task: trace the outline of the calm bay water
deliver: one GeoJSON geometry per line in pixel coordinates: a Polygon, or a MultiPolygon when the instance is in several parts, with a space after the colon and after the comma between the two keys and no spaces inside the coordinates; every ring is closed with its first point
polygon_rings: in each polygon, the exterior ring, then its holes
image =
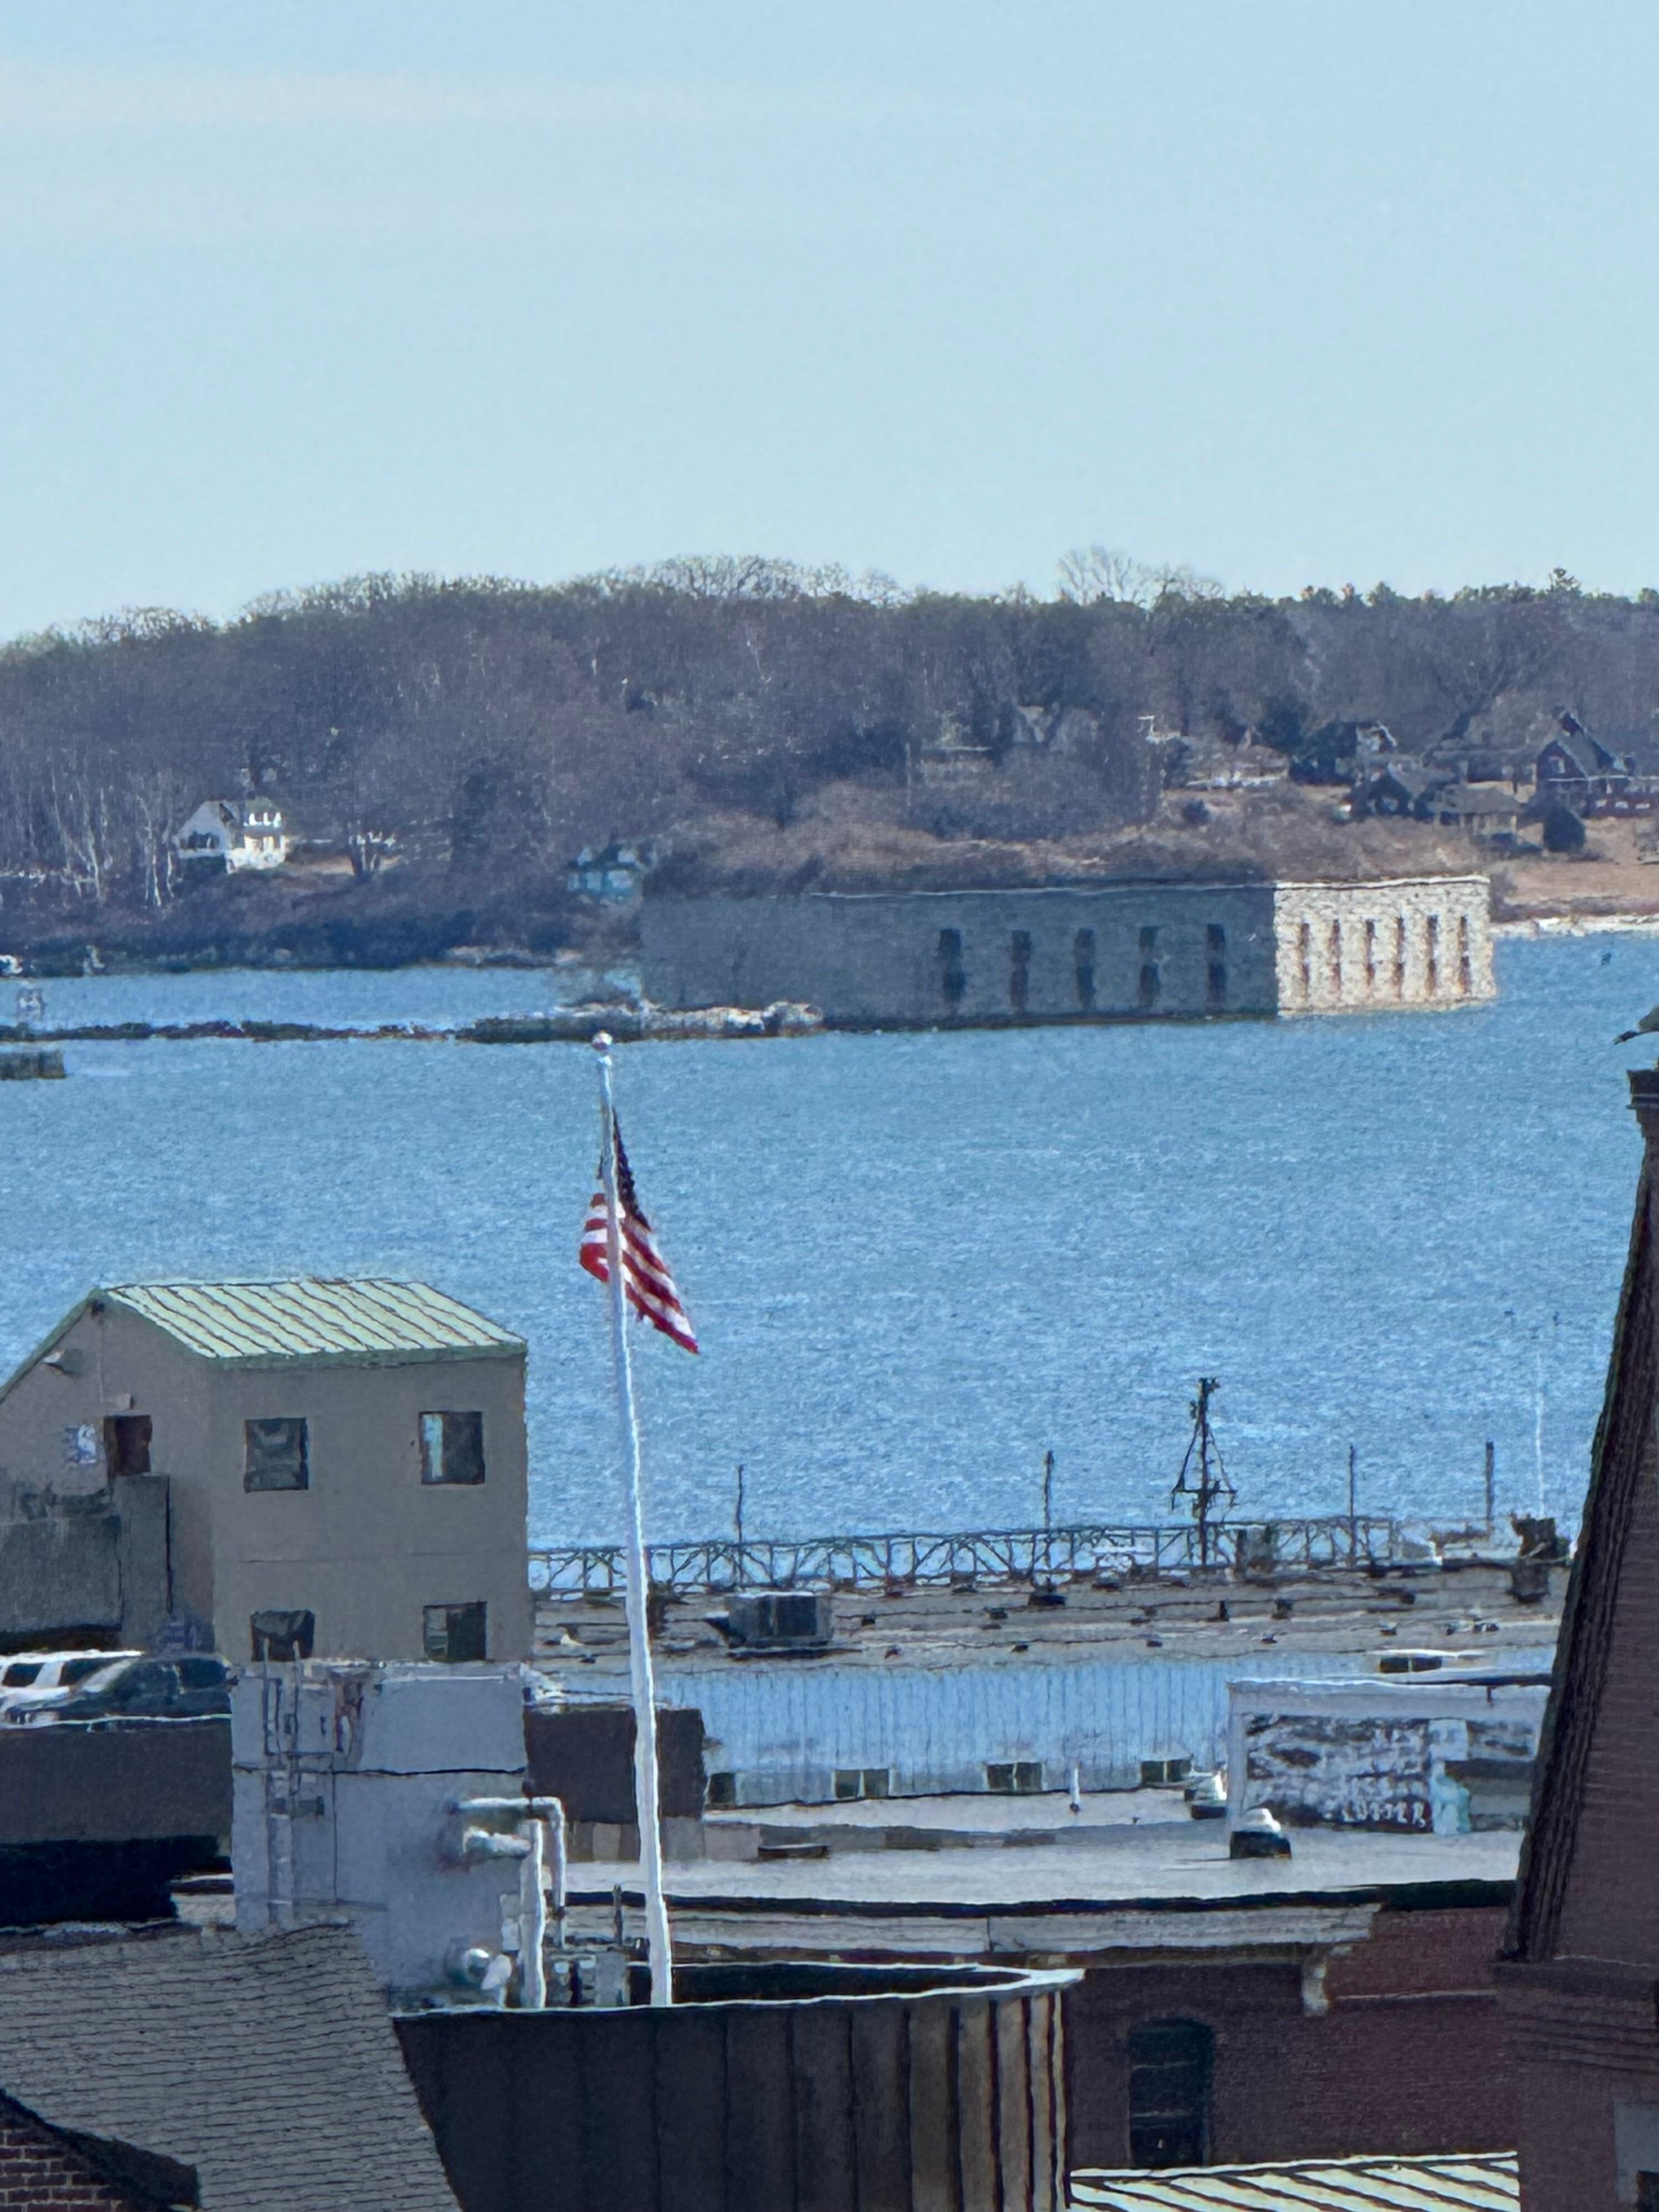
{"type": "MultiPolygon", "coordinates": [[[[1534,1506],[1537,1379],[1544,1383],[1542,1498],[1576,1517],[1600,1395],[1639,1152],[1613,1034],[1659,997],[1659,942],[1609,937],[1504,945],[1495,1006],[1452,1014],[1227,1024],[639,1046],[618,1054],[621,1113],[643,1193],[702,1335],[699,1360],[639,1336],[653,1534],[700,1535],[729,1527],[735,1465],[744,1463],[751,1534],[1028,1524],[1039,1512],[1043,1450],[1056,1452],[1055,1515],[1161,1518],[1188,1435],[1187,1400],[1200,1370],[1221,1377],[1217,1419],[1242,1511],[1342,1511],[1352,1440],[1365,1507],[1441,1517],[1480,1511],[1483,1440],[1497,1442],[1501,1503],[1534,1506]]],[[[619,1522],[602,1296],[573,1258],[598,1146],[592,1057],[585,1047],[198,1043],[70,1046],[67,1084],[0,1085],[0,1362],[9,1368],[92,1283],[143,1277],[380,1273],[427,1278],[529,1337],[534,1536],[607,1539],[619,1522]]],[[[562,988],[549,974],[423,970],[386,975],[131,977],[47,985],[49,1018],[458,1019],[551,1004],[562,988]]]]}

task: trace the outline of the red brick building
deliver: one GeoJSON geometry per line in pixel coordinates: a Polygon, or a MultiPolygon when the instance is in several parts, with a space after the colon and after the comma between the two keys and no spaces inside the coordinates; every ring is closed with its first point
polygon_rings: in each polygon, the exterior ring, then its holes
{"type": "Polygon", "coordinates": [[[0,2207],[6,2212],[174,2212],[199,2204],[198,2179],[194,2168],[120,2142],[74,2133],[52,2126],[27,2107],[0,2093],[0,2207]]]}
{"type": "Polygon", "coordinates": [[[1518,2099],[1522,2201],[1526,2212],[1613,2212],[1613,2207],[1659,2205],[1659,1070],[1632,1073],[1630,1084],[1646,1148],[1604,1402],[1540,1756],[1532,1817],[1501,1975],[1509,2060],[1518,2099]]]}

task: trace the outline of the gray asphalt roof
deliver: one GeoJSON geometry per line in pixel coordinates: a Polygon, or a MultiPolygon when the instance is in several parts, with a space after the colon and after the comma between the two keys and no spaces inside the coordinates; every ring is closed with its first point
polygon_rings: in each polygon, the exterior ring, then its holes
{"type": "Polygon", "coordinates": [[[402,2063],[394,2032],[367,1962],[348,1929],[322,1925],[256,1937],[192,1929],[77,1942],[21,1939],[0,1953],[0,2086],[53,2126],[139,2145],[198,2169],[204,2212],[453,2212],[456,2205],[402,2063]]]}
{"type": "MultiPolygon", "coordinates": [[[[750,1862],[706,1859],[666,1869],[669,1899],[704,1908],[788,1904],[819,1911],[866,1909],[970,1911],[1010,1906],[1055,1911],[1146,1904],[1172,1907],[1360,1895],[1418,1885],[1513,1882],[1518,1858],[1519,1833],[1502,1831],[1445,1837],[1316,1829],[1294,1831],[1291,1859],[1230,1860],[1224,1824],[1187,1820],[1096,1830],[1098,1840],[976,1848],[838,1851],[828,1859],[750,1862]]],[[[599,1904],[609,1899],[613,1881],[638,1878],[633,1867],[596,1863],[571,1869],[572,1898],[599,1904]]],[[[890,1800],[887,1809],[899,1819],[902,1804],[890,1800]]]]}

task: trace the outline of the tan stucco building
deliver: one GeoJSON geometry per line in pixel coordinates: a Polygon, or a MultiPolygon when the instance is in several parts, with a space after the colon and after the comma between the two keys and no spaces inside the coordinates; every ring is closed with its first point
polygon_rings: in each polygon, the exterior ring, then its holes
{"type": "Polygon", "coordinates": [[[0,1389],[0,1485],[83,1493],[155,1476],[168,1482],[167,1612],[231,1657],[320,1656],[464,1661],[526,1657],[532,1632],[525,1551],[527,1488],[524,1340],[419,1282],[307,1279],[115,1285],[91,1292],[0,1389]]]}

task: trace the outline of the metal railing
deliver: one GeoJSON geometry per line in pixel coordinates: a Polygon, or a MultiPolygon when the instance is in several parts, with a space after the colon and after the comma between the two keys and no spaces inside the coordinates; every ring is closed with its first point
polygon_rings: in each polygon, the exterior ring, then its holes
{"type": "MultiPolygon", "coordinates": [[[[972,1582],[1016,1583],[1079,1576],[1191,1571],[1206,1565],[1223,1571],[1389,1564],[1402,1557],[1401,1523],[1382,1516],[1334,1516],[1212,1524],[1207,1531],[1207,1559],[1200,1556],[1200,1531],[1192,1524],[1080,1524],[1065,1527],[945,1534],[908,1533],[758,1540],[708,1540],[656,1545],[648,1549],[652,1583],[672,1590],[714,1594],[744,1588],[951,1586],[972,1582]]],[[[566,1546],[529,1551],[532,1591],[550,1596],[612,1595],[624,1587],[623,1553],[618,1546],[566,1546]]]]}

